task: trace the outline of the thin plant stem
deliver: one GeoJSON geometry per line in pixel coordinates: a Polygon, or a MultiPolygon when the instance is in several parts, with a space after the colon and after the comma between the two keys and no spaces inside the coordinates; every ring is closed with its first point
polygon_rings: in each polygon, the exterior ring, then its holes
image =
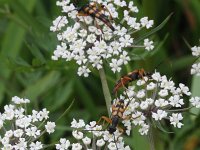
{"type": "Polygon", "coordinates": [[[153,128],[151,125],[150,125],[148,137],[149,142],[150,146],[150,150],[155,150],[155,145],[154,141],[153,130],[152,132],[153,128]]]}
{"type": "Polygon", "coordinates": [[[102,85],[103,92],[106,103],[106,105],[109,117],[111,114],[110,109],[111,105],[111,101],[112,101],[110,92],[108,86],[105,73],[104,69],[102,68],[103,69],[99,69],[99,73],[102,85]]]}
{"type": "Polygon", "coordinates": [[[55,143],[49,144],[44,146],[43,149],[47,149],[47,148],[55,146],[55,144],[59,143],[57,142],[53,142],[55,143]]]}
{"type": "Polygon", "coordinates": [[[65,111],[62,115],[61,113],[61,116],[54,122],[58,122],[65,114],[66,116],[66,112],[67,114],[73,105],[74,104],[74,100],[73,100],[70,105],[65,111]]]}
{"type": "Polygon", "coordinates": [[[189,110],[195,106],[193,106],[186,108],[178,109],[172,110],[174,109],[170,110],[166,110],[166,112],[183,112],[189,110]]]}
{"type": "Polygon", "coordinates": [[[44,134],[46,133],[46,128],[43,132],[42,130],[42,133],[36,138],[30,141],[32,142],[36,141],[38,139],[44,134]]]}

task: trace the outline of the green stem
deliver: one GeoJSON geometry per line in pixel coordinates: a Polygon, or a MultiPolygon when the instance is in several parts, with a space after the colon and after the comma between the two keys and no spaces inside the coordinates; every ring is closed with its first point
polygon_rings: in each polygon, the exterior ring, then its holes
{"type": "Polygon", "coordinates": [[[46,145],[42,148],[44,149],[55,146],[55,144],[58,144],[60,142],[58,141],[56,142],[55,142],[51,144],[46,145]]]}
{"type": "Polygon", "coordinates": [[[41,137],[42,137],[42,135],[46,133],[46,129],[43,131],[42,132],[39,136],[34,139],[33,139],[28,142],[33,142],[37,140],[41,137]]]}
{"type": "Polygon", "coordinates": [[[111,111],[110,113],[111,101],[112,101],[110,93],[107,82],[105,72],[103,68],[101,69],[99,69],[99,73],[102,85],[103,92],[106,103],[107,110],[110,117],[111,111]]]}
{"type": "Polygon", "coordinates": [[[179,109],[176,109],[172,110],[174,109],[168,110],[165,111],[167,112],[181,112],[189,110],[195,106],[191,106],[191,107],[179,109]]]}
{"type": "Polygon", "coordinates": [[[148,138],[150,146],[150,150],[155,150],[155,146],[153,133],[153,129],[152,125],[150,125],[148,138]]]}

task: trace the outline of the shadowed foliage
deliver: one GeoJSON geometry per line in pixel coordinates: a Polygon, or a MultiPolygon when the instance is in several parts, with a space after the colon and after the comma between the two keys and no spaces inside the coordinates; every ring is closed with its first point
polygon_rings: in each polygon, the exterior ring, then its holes
{"type": "MultiPolygon", "coordinates": [[[[97,70],[93,70],[92,74],[87,78],[77,76],[77,65],[73,62],[66,62],[62,60],[56,61],[51,60],[51,56],[57,44],[56,34],[52,33],[49,29],[53,20],[59,15],[60,9],[55,5],[56,1],[52,0],[17,0],[13,1],[9,0],[1,0],[0,3],[0,95],[0,105],[2,106],[10,102],[12,96],[28,97],[31,101],[31,107],[38,109],[45,107],[50,111],[50,118],[54,121],[62,115],[74,99],[73,107],[57,122],[57,132],[45,139],[45,143],[49,143],[57,141],[61,136],[69,139],[71,135],[70,130],[70,123],[73,118],[82,118],[87,121],[92,120],[98,120],[101,115],[106,115],[107,113],[99,75],[97,70]]],[[[123,71],[117,75],[113,74],[109,68],[105,68],[106,73],[110,90],[111,91],[119,77],[137,68],[143,68],[148,71],[154,70],[155,68],[163,74],[166,74],[168,78],[172,77],[176,84],[181,82],[192,88],[192,91],[195,96],[200,96],[200,78],[190,76],[190,67],[194,60],[191,54],[190,47],[184,42],[184,38],[191,46],[199,44],[200,26],[200,0],[170,0],[166,1],[156,0],[138,0],[134,2],[139,8],[138,16],[147,16],[155,21],[154,29],[150,31],[145,30],[137,37],[144,37],[149,34],[151,34],[150,38],[155,42],[155,49],[150,53],[146,53],[139,58],[133,54],[141,54],[141,49],[132,48],[128,49],[132,60],[126,67],[123,67],[123,71]],[[167,22],[162,23],[172,12],[172,14],[167,22]],[[158,27],[162,24],[162,28],[158,27]]],[[[200,148],[200,143],[199,112],[194,109],[191,112],[197,115],[197,119],[192,115],[186,114],[183,128],[179,130],[165,127],[166,131],[173,131],[174,133],[170,134],[159,131],[153,131],[155,136],[156,146],[157,150],[192,150],[187,147],[193,147],[194,150],[200,148]]],[[[147,143],[148,140],[141,136],[135,131],[131,137],[126,138],[127,143],[136,150],[143,149],[147,149],[146,145],[140,143],[147,143]]],[[[4,107],[0,107],[2,112],[4,107]]],[[[136,38],[135,40],[141,40],[136,38]]]]}

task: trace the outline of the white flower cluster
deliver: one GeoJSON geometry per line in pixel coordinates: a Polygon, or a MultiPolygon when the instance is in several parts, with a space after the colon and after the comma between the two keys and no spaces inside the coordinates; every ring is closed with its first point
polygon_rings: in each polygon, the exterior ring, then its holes
{"type": "Polygon", "coordinates": [[[72,133],[73,137],[77,140],[77,143],[70,143],[70,141],[61,137],[60,142],[59,144],[56,144],[56,149],[61,150],[66,150],[70,149],[75,150],[82,150],[82,149],[86,150],[99,149],[104,150],[102,149],[117,150],[115,149],[122,150],[130,150],[130,147],[128,146],[124,146],[124,142],[122,137],[120,136],[121,134],[118,130],[113,134],[108,134],[110,133],[101,126],[102,125],[97,125],[96,121],[93,121],[88,124],[84,124],[86,123],[81,119],[78,121],[74,119],[71,123],[71,127],[74,129],[72,133]]]}
{"type": "MultiPolygon", "coordinates": [[[[129,103],[127,108],[123,114],[125,118],[131,118],[122,121],[127,130],[125,131],[129,136],[132,126],[138,126],[140,127],[139,131],[141,135],[146,135],[148,132],[151,124],[157,125],[159,127],[161,120],[165,119],[169,120],[174,127],[181,128],[183,125],[182,121],[183,117],[181,112],[188,110],[190,108],[183,108],[184,102],[184,98],[189,98],[191,94],[188,87],[181,83],[180,82],[179,87],[175,87],[174,81],[168,80],[166,76],[162,76],[157,71],[148,78],[146,77],[143,79],[135,81],[136,82],[133,86],[129,86],[124,92],[124,94],[119,96],[120,100],[124,100],[125,105],[129,103]]],[[[200,97],[192,97],[190,100],[192,107],[200,108],[200,97]]]]}
{"type": "MultiPolygon", "coordinates": [[[[112,17],[116,21],[119,17],[118,10],[122,8],[124,9],[123,15],[123,19],[118,23],[108,20],[113,27],[115,29],[114,31],[104,22],[99,19],[89,16],[81,16],[79,15],[76,7],[68,0],[63,0],[61,1],[57,1],[57,5],[62,7],[62,12],[66,14],[66,16],[60,16],[56,18],[53,22],[53,26],[50,27],[50,30],[54,32],[58,32],[57,37],[60,43],[54,51],[52,58],[53,60],[57,60],[60,58],[64,59],[68,61],[74,60],[79,66],[78,71],[78,75],[87,77],[91,71],[89,69],[91,66],[97,69],[101,69],[103,65],[103,60],[106,60],[114,73],[120,71],[123,64],[127,64],[130,58],[124,48],[129,47],[137,47],[137,45],[134,45],[134,40],[131,34],[143,28],[149,29],[153,24],[153,20],[148,20],[148,17],[142,17],[138,22],[137,18],[130,16],[134,13],[136,13],[139,11],[132,1],[127,2],[120,0],[109,0],[105,1],[101,0],[93,0],[94,3],[98,2],[98,4],[106,7],[110,11],[102,10],[106,17],[108,19],[112,17]],[[126,28],[121,25],[126,25],[126,28]]],[[[154,47],[153,42],[145,38],[143,47],[150,52],[154,47]]],[[[98,9],[101,6],[97,6],[98,9]]]]}
{"type": "MultiPolygon", "coordinates": [[[[196,63],[195,62],[192,66],[191,73],[193,75],[194,74],[198,76],[200,76],[200,62],[196,63]]],[[[192,51],[192,55],[198,58],[199,58],[200,54],[200,46],[195,46],[191,48],[192,51]]]]}
{"type": "Polygon", "coordinates": [[[0,130],[1,134],[0,139],[0,148],[3,150],[24,150],[28,149],[33,150],[38,150],[43,148],[44,144],[41,143],[38,139],[44,132],[48,132],[49,134],[54,132],[55,124],[56,123],[47,121],[49,112],[45,108],[41,111],[32,110],[32,114],[31,115],[27,115],[27,111],[23,108],[28,102],[29,104],[31,100],[20,98],[16,96],[12,98],[12,100],[13,104],[5,105],[4,108],[4,112],[0,114],[0,130]],[[46,122],[45,129],[44,127],[44,123],[46,122]]]}

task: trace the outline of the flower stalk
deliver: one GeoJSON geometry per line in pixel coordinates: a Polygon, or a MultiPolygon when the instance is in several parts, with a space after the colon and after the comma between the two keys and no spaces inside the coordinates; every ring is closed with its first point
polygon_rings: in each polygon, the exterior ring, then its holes
{"type": "Polygon", "coordinates": [[[102,85],[103,92],[106,104],[107,110],[110,117],[111,111],[110,113],[111,103],[112,99],[111,98],[110,92],[108,86],[108,84],[106,78],[105,72],[103,68],[101,68],[100,70],[99,68],[99,73],[102,85]]]}
{"type": "Polygon", "coordinates": [[[148,138],[150,145],[150,150],[155,150],[154,136],[153,131],[152,132],[153,128],[154,127],[150,126],[148,137],[148,138]]]}

